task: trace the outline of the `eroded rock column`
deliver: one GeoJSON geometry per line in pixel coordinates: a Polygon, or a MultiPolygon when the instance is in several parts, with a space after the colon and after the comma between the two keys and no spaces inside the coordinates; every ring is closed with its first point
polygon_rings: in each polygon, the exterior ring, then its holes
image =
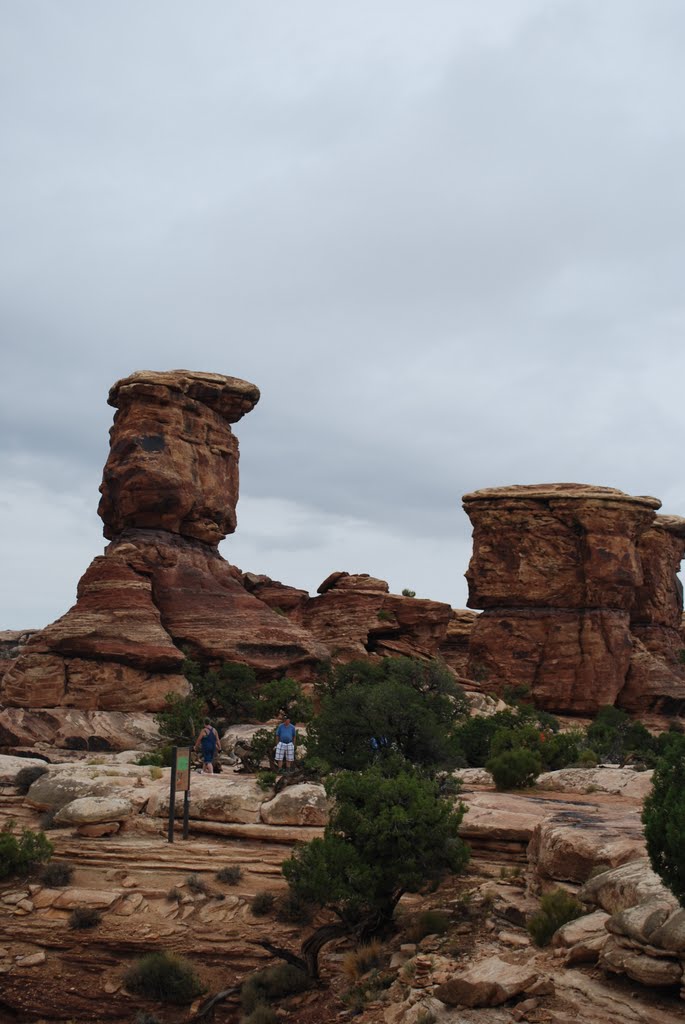
{"type": "Polygon", "coordinates": [[[473,525],[473,555],[466,575],[469,585],[469,607],[483,610],[472,630],[467,673],[500,694],[508,684],[527,686],[539,707],[553,711],[592,715],[603,704],[613,704],[624,686],[632,655],[631,618],[636,592],[645,582],[638,546],[641,537],[652,525],[661,502],[652,497],[627,495],[616,489],[576,484],[554,484],[503,487],[478,491],[464,496],[464,507],[473,525]]]}
{"type": "MultiPolygon", "coordinates": [[[[231,428],[260,399],[257,386],[235,378],[181,370],[165,372],[139,372],[117,382],[110,391],[108,402],[117,409],[110,433],[110,452],[103,474],[99,511],[110,546],[90,566],[79,583],[76,604],[64,616],[34,636],[2,679],[1,702],[12,707],[36,709],[76,708],[88,711],[159,711],[168,692],[184,693],[189,689],[180,669],[186,652],[206,662],[243,661],[265,674],[312,665],[329,653],[298,625],[279,615],[244,589],[239,572],[220,556],[217,543],[235,530],[238,493],[238,443],[231,428]]],[[[8,723],[0,722],[0,732],[9,735],[8,723]]]]}

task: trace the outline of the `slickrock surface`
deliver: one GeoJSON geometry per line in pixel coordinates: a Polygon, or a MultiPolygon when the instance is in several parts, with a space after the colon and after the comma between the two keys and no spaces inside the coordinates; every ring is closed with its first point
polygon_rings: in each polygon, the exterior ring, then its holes
{"type": "Polygon", "coordinates": [[[485,489],[464,496],[464,507],[472,522],[474,550],[467,574],[470,607],[485,609],[472,626],[467,674],[498,693],[507,685],[528,686],[538,705],[559,713],[593,714],[600,706],[617,702],[631,708],[677,711],[685,704],[685,676],[674,664],[675,635],[682,604],[675,573],[682,547],[682,526],[670,517],[656,517],[658,498],[628,495],[615,489],[578,484],[545,484],[485,489]],[[653,660],[648,665],[636,641],[640,641],[653,660]],[[667,646],[670,651],[668,666],[662,655],[667,646]],[[634,648],[637,654],[630,677],[634,648]]]}
{"type": "MultiPolygon", "coordinates": [[[[290,784],[277,795],[259,789],[248,775],[191,776],[191,838],[183,842],[178,821],[173,845],[167,844],[164,811],[170,773],[128,763],[128,755],[106,755],[49,766],[24,798],[11,788],[26,759],[0,756],[0,814],[36,829],[39,808],[61,806],[71,826],[48,831],[58,859],[76,868],[70,883],[54,889],[35,879],[8,879],[0,883],[0,1017],[50,1024],[71,1019],[90,1024],[109,1021],[127,1024],[140,1012],[152,1013],[169,1024],[186,1024],[197,1008],[158,1006],[126,992],[122,977],[135,959],[157,948],[188,956],[211,994],[236,984],[255,970],[277,962],[255,943],[264,938],[296,952],[302,940],[325,916],[306,926],[277,916],[255,917],[249,906],[254,895],[266,889],[281,898],[286,890],[279,866],[296,844],[322,834],[310,822],[313,809],[319,822],[325,806],[322,786],[290,784]],[[84,932],[69,926],[70,913],[81,907],[100,911],[102,920],[84,932]],[[243,870],[236,886],[217,880],[217,869],[237,865],[243,870]],[[98,785],[107,791],[93,797],[82,790],[98,785]],[[121,820],[96,822],[103,813],[121,820]]],[[[685,1017],[677,992],[666,983],[680,978],[685,947],[685,916],[645,865],[643,848],[632,862],[596,875],[596,865],[606,864],[607,843],[623,826],[627,842],[641,801],[626,784],[617,795],[597,791],[582,796],[552,792],[501,794],[479,788],[489,780],[472,772],[465,777],[470,833],[475,849],[466,877],[448,879],[438,892],[404,896],[399,909],[400,921],[420,913],[428,905],[447,914],[450,931],[409,942],[402,932],[384,939],[383,968],[392,983],[368,997],[357,1019],[362,1024],[419,1024],[424,1010],[446,1024],[505,1024],[514,1020],[563,1024],[585,1020],[600,1024],[624,1020],[645,1024],[674,1024],[685,1017]],[[537,892],[571,876],[582,846],[584,870],[593,876],[579,894],[593,913],[568,925],[547,950],[534,947],[525,929],[527,917],[538,908],[537,892]],[[564,857],[556,856],[554,877],[537,873],[542,863],[529,841],[544,827],[565,838],[564,857]],[[509,855],[514,842],[519,854],[514,867],[509,855]]],[[[347,940],[325,948],[321,960],[323,987],[280,1002],[279,1017],[303,1024],[326,1024],[348,1013],[343,998],[352,985],[343,970],[343,956],[355,945],[347,940]]],[[[215,1008],[215,1024],[234,1024],[241,1015],[235,995],[215,1008]]]]}

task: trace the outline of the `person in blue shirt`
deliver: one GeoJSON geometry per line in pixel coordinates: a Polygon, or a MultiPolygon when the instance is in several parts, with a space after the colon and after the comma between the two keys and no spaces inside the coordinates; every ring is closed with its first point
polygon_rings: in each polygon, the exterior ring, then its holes
{"type": "Polygon", "coordinates": [[[203,728],[197,738],[194,749],[201,748],[203,761],[203,773],[208,774],[213,774],[213,764],[216,753],[221,751],[221,746],[219,737],[215,728],[211,725],[211,721],[207,717],[203,728]]]}
{"type": "Polygon", "coordinates": [[[285,715],[284,719],[278,726],[275,731],[278,742],[276,747],[275,758],[279,771],[283,771],[283,761],[286,760],[286,770],[290,771],[294,770],[296,730],[289,717],[285,715]]]}

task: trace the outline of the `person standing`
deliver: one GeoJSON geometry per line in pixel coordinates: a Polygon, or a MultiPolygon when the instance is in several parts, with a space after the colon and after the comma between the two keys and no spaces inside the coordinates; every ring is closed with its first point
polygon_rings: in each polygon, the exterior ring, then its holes
{"type": "Polygon", "coordinates": [[[276,747],[275,758],[279,771],[283,771],[283,761],[286,760],[286,771],[294,771],[296,730],[289,717],[285,715],[284,719],[278,726],[275,731],[278,742],[276,747]]]}
{"type": "Polygon", "coordinates": [[[207,717],[203,728],[197,738],[194,749],[196,750],[201,749],[203,761],[203,774],[213,774],[213,762],[216,753],[221,751],[220,739],[216,730],[211,724],[211,720],[207,717]]]}

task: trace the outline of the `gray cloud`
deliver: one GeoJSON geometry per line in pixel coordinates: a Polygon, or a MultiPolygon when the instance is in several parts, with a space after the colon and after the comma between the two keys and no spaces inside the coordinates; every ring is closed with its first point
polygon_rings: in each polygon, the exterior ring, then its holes
{"type": "Polygon", "coordinates": [[[104,403],[110,384],[136,369],[186,367],[240,375],[260,385],[262,402],[237,428],[242,448],[240,531],[224,548],[242,566],[314,586],[335,567],[367,571],[463,605],[470,527],[460,508],[460,494],[484,485],[566,479],[601,483],[662,497],[670,512],[685,514],[685,488],[678,482],[682,414],[685,144],[680,109],[685,12],[678,0],[591,0],[392,1],[335,5],[201,1],[192,10],[176,0],[105,4],[30,0],[0,4],[0,114],[5,153],[0,169],[0,328],[4,348],[0,388],[0,471],[11,499],[3,510],[14,553],[0,625],[63,612],[73,583],[95,552],[97,490],[113,411],[104,403]],[[71,544],[87,507],[86,541],[71,544]],[[67,555],[45,558],[47,539],[67,555]]]}

